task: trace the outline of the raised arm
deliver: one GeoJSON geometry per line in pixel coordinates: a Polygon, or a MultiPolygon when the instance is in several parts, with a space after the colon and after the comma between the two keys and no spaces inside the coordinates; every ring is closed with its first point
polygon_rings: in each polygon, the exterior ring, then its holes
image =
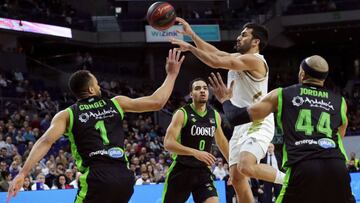
{"type": "Polygon", "coordinates": [[[232,54],[226,55],[218,55],[212,52],[207,52],[200,49],[182,40],[173,38],[169,40],[171,43],[179,46],[179,50],[183,52],[189,51],[193,53],[197,58],[210,67],[216,69],[220,68],[230,70],[242,71],[245,70],[253,71],[257,71],[261,72],[264,68],[264,62],[252,54],[236,55],[232,54]]]}
{"type": "Polygon", "coordinates": [[[167,76],[163,83],[152,95],[133,99],[125,96],[119,96],[115,97],[116,100],[125,112],[141,112],[156,111],[161,110],[168,100],[171,94],[182,63],[185,59],[185,55],[180,58],[181,51],[169,50],[169,54],[167,59],[166,66],[167,76]]]}
{"type": "Polygon", "coordinates": [[[216,112],[216,117],[218,122],[217,123],[217,129],[215,133],[215,141],[219,148],[222,154],[229,163],[229,145],[228,141],[225,136],[222,129],[221,124],[221,118],[218,112],[216,112]]]}
{"type": "Polygon", "coordinates": [[[183,26],[183,31],[179,31],[179,30],[176,31],[184,35],[188,35],[194,42],[197,48],[206,52],[210,52],[215,54],[219,56],[225,56],[230,55],[230,53],[222,51],[221,51],[214,46],[200,38],[192,29],[188,22],[183,19],[183,18],[178,17],[177,16],[176,21],[183,26]]]}
{"type": "Polygon", "coordinates": [[[10,185],[8,192],[8,201],[12,196],[16,196],[17,193],[23,185],[24,179],[28,174],[31,169],[45,156],[51,147],[53,143],[61,137],[66,131],[67,124],[69,120],[69,114],[65,109],[55,115],[48,130],[44,133],[34,145],[23,167],[15,178],[10,185]]]}
{"type": "Polygon", "coordinates": [[[180,132],[183,126],[185,121],[184,120],[185,115],[183,110],[178,110],[174,115],[170,124],[167,130],[164,141],[164,148],[169,151],[175,153],[179,155],[182,155],[193,156],[199,160],[204,162],[208,165],[211,165],[215,163],[215,157],[211,154],[210,153],[187,147],[181,144],[177,141],[178,136],[180,136],[180,132]]]}

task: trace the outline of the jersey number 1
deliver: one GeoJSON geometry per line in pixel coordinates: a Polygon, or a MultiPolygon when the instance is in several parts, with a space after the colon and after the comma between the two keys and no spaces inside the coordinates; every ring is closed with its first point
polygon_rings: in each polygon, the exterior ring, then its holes
{"type": "MultiPolygon", "coordinates": [[[[305,135],[312,135],[314,130],[314,126],[312,124],[311,110],[307,109],[301,109],[299,113],[299,115],[297,119],[295,129],[296,127],[296,131],[305,133],[305,135]]],[[[332,130],[330,126],[330,114],[326,112],[322,112],[320,116],[320,118],[316,128],[317,132],[318,132],[325,135],[330,138],[331,138],[332,134],[332,130]]]]}
{"type": "Polygon", "coordinates": [[[96,122],[95,127],[96,130],[100,130],[100,134],[103,141],[104,146],[105,145],[108,145],[109,143],[108,137],[107,136],[107,132],[105,126],[105,124],[103,120],[100,120],[96,122]]]}

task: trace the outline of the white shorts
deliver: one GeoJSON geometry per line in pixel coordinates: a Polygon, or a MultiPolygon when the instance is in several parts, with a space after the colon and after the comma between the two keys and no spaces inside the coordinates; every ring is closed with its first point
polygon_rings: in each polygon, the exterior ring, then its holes
{"type": "Polygon", "coordinates": [[[274,121],[273,114],[270,114],[264,121],[257,123],[250,123],[238,126],[237,125],[234,129],[233,135],[229,142],[229,166],[231,166],[238,163],[240,158],[240,153],[244,151],[249,152],[255,156],[258,164],[265,155],[269,144],[272,140],[275,132],[274,121]]]}

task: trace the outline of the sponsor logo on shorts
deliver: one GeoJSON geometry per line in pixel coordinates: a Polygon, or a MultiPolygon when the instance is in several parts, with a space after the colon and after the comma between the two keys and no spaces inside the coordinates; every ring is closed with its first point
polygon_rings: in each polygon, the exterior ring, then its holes
{"type": "Polygon", "coordinates": [[[112,158],[120,158],[124,156],[124,150],[119,147],[115,147],[111,148],[107,150],[103,149],[89,153],[89,157],[92,157],[98,155],[104,156],[104,155],[108,156],[112,158]]]}
{"type": "Polygon", "coordinates": [[[321,146],[321,147],[326,149],[331,148],[335,148],[336,146],[335,142],[332,140],[328,138],[323,138],[319,140],[318,141],[318,145],[321,146]]]}
{"type": "Polygon", "coordinates": [[[295,143],[296,146],[301,145],[305,145],[303,144],[310,145],[319,145],[321,147],[326,149],[331,148],[335,148],[336,146],[335,142],[331,139],[327,138],[322,138],[318,140],[308,139],[297,141],[295,143]]]}
{"type": "Polygon", "coordinates": [[[124,153],[124,152],[121,148],[117,147],[112,147],[114,148],[110,148],[108,151],[108,155],[113,158],[119,158],[123,157],[124,153]]]}
{"type": "Polygon", "coordinates": [[[315,145],[319,143],[315,140],[311,139],[306,139],[304,140],[296,141],[295,143],[296,147],[298,145],[308,144],[309,145],[315,145]]]}

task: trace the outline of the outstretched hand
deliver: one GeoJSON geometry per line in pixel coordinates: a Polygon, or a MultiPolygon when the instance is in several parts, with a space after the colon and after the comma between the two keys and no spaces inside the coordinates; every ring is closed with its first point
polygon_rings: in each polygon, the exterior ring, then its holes
{"type": "Polygon", "coordinates": [[[14,179],[11,183],[8,190],[7,200],[6,202],[8,203],[10,201],[11,197],[15,197],[23,185],[25,176],[23,174],[19,173],[14,179]]]}
{"type": "Polygon", "coordinates": [[[208,78],[210,82],[210,88],[218,101],[221,103],[225,102],[226,100],[230,100],[232,96],[233,92],[234,81],[231,82],[230,87],[231,88],[227,88],[222,79],[221,75],[218,72],[216,75],[213,73],[211,73],[211,77],[208,77],[208,78]]]}
{"type": "Polygon", "coordinates": [[[181,51],[178,50],[177,51],[175,47],[174,49],[170,49],[169,52],[168,56],[166,59],[166,70],[167,74],[172,75],[177,75],[179,72],[181,66],[185,58],[184,54],[180,59],[181,51]]]}
{"type": "Polygon", "coordinates": [[[182,25],[183,29],[183,31],[177,30],[175,31],[181,34],[190,36],[191,37],[194,33],[194,32],[188,22],[183,19],[184,18],[176,17],[176,20],[174,20],[180,24],[178,25],[182,25]]]}
{"type": "Polygon", "coordinates": [[[169,42],[175,45],[178,45],[179,47],[174,49],[179,50],[182,52],[184,52],[189,51],[189,50],[192,45],[190,43],[186,42],[183,40],[178,39],[174,38],[170,38],[169,42]]]}

